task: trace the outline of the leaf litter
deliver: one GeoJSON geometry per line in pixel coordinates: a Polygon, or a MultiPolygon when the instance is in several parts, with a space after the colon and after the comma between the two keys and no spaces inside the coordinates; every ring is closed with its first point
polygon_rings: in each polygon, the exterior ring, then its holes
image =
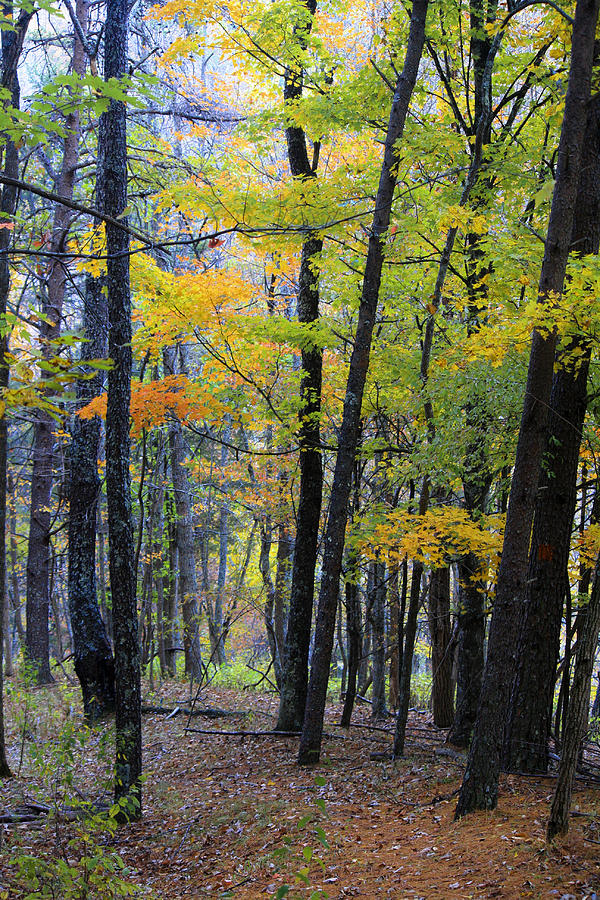
{"type": "MultiPolygon", "coordinates": [[[[600,789],[577,784],[569,837],[549,847],[544,836],[553,783],[551,779],[503,775],[498,810],[476,813],[457,823],[452,821],[465,755],[446,752],[445,732],[434,727],[427,713],[411,713],[406,755],[402,760],[370,759],[374,748],[393,738],[393,719],[374,733],[368,727],[337,729],[341,708],[335,703],[327,707],[324,748],[320,764],[307,770],[296,765],[297,738],[224,734],[241,722],[240,730],[270,731],[275,725],[278,701],[273,693],[246,692],[210,687],[202,692],[202,707],[230,711],[245,709],[245,718],[222,717],[211,724],[211,734],[188,733],[184,716],[144,715],[144,815],[142,821],[119,829],[110,844],[133,871],[132,878],[149,897],[188,900],[204,898],[247,900],[264,897],[380,898],[440,900],[448,898],[595,898],[600,895],[600,789]]],[[[28,796],[27,774],[3,784],[0,810],[14,808],[28,796]]],[[[186,704],[183,685],[170,682],[153,694],[152,703],[175,708],[186,704]]],[[[92,793],[102,775],[91,744],[78,791],[92,793]]],[[[32,850],[45,839],[43,829],[24,823],[4,827],[9,845],[13,828],[32,850]]],[[[353,717],[357,725],[370,726],[370,710],[359,704],[353,717]]],[[[18,735],[11,729],[9,708],[9,748],[15,753],[18,735]]]]}

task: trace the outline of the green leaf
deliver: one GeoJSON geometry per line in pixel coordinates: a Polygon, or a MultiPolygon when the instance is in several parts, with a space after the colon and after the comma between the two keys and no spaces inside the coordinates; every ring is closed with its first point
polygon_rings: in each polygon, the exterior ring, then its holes
{"type": "Polygon", "coordinates": [[[320,826],[316,826],[315,831],[319,841],[327,849],[329,849],[329,844],[326,835],[324,831],[320,826]]]}
{"type": "Polygon", "coordinates": [[[310,863],[311,860],[313,855],[313,849],[310,847],[304,847],[302,851],[302,854],[304,858],[307,863],[310,863]]]}
{"type": "Polygon", "coordinates": [[[320,787],[325,786],[326,782],[326,781],[325,777],[321,775],[316,775],[314,781],[315,785],[320,787]]]}

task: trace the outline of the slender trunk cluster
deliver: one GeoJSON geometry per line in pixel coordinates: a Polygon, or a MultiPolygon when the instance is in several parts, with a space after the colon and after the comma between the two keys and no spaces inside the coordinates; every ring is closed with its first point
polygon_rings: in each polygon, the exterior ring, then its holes
{"type": "MultiPolygon", "coordinates": [[[[537,329],[533,335],[525,397],[508,509],[504,542],[490,632],[486,664],[478,713],[468,761],[456,811],[457,818],[477,808],[490,809],[497,805],[497,792],[505,724],[510,696],[510,683],[506,678],[507,673],[515,670],[519,623],[525,594],[531,528],[546,434],[556,341],[555,335],[543,336],[537,329]]],[[[539,286],[539,303],[549,303],[562,292],[570,243],[578,183],[580,158],[587,116],[598,6],[597,0],[578,0],[574,21],[570,73],[561,136],[553,201],[539,286]]]]}
{"type": "Polygon", "coordinates": [[[410,29],[404,66],[396,84],[385,142],[384,157],[376,199],[375,212],[370,232],[361,300],[346,389],[324,546],[324,563],[317,616],[315,645],[298,759],[302,765],[319,762],[328,676],[332,650],[352,474],[359,435],[362,401],[368,368],[373,331],[376,317],[384,255],[385,238],[389,224],[397,176],[397,142],[402,136],[410,101],[418,73],[424,42],[428,0],[413,0],[410,29]]]}

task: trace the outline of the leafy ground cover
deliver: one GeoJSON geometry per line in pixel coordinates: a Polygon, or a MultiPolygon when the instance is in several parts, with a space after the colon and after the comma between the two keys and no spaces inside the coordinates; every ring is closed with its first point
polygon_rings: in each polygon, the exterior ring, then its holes
{"type": "MultiPolygon", "coordinates": [[[[0,868],[0,898],[65,898],[68,892],[56,880],[25,889],[16,859],[63,857],[73,869],[73,898],[123,896],[133,884],[142,896],[161,898],[232,898],[246,900],[262,897],[458,898],[519,897],[593,898],[600,890],[600,786],[578,781],[570,834],[566,840],[547,847],[543,837],[554,778],[503,777],[499,810],[454,822],[455,795],[463,770],[464,758],[444,744],[445,733],[433,727],[427,712],[412,713],[406,759],[394,762],[385,756],[391,745],[392,717],[372,731],[369,707],[360,705],[349,733],[334,726],[341,711],[335,704],[328,707],[326,751],[319,767],[303,770],[296,765],[297,738],[222,732],[262,732],[274,728],[277,706],[275,694],[210,687],[204,690],[197,706],[241,713],[214,719],[154,713],[144,714],[144,816],[141,822],[115,830],[100,828],[88,839],[72,797],[97,809],[110,802],[110,793],[101,789],[111,768],[108,727],[84,736],[75,694],[59,686],[29,695],[8,689],[9,748],[17,777],[1,786],[0,812],[5,820],[17,810],[31,810],[30,821],[5,823],[0,868]],[[91,859],[98,873],[104,862],[113,860],[115,891],[111,894],[110,868],[90,880],[91,859]],[[40,817],[36,805],[50,809],[40,817]]],[[[171,682],[146,697],[152,707],[189,707],[189,698],[183,685],[171,682]]]]}

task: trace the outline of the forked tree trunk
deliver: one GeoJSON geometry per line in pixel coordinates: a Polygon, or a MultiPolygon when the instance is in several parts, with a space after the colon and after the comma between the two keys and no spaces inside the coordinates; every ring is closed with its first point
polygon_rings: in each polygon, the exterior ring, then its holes
{"type": "MultiPolygon", "coordinates": [[[[497,805],[498,779],[512,675],[516,664],[517,631],[524,597],[532,519],[543,451],[547,434],[547,410],[550,398],[556,340],[554,334],[546,337],[536,330],[533,335],[529,369],[510,497],[482,690],[473,739],[456,811],[457,818],[475,809],[492,809],[497,805]]],[[[544,303],[562,292],[570,243],[579,174],[579,168],[590,90],[598,0],[578,0],[574,20],[570,73],[558,154],[558,163],[551,213],[539,286],[539,302],[544,303]]]]}
{"type": "MultiPolygon", "coordinates": [[[[509,769],[534,773],[547,771],[556,668],[558,660],[564,596],[564,574],[567,570],[577,495],[576,487],[582,431],[587,405],[587,385],[591,346],[574,336],[558,354],[557,369],[553,377],[548,427],[549,434],[536,504],[525,596],[524,614],[507,729],[504,765],[509,769]],[[575,363],[570,362],[570,354],[574,354],[575,363]]],[[[572,237],[572,251],[578,255],[597,254],[600,235],[600,96],[596,95],[589,105],[572,237]]]]}
{"type": "Polygon", "coordinates": [[[396,84],[385,142],[384,159],[377,193],[372,227],[370,231],[361,300],[346,389],[324,546],[324,561],[311,672],[298,759],[302,765],[318,762],[320,755],[325,705],[333,641],[349,499],[360,426],[362,400],[367,376],[372,338],[377,310],[386,237],[397,178],[397,144],[402,135],[410,101],[417,78],[424,42],[428,0],[413,0],[410,29],[404,66],[396,84]]]}

